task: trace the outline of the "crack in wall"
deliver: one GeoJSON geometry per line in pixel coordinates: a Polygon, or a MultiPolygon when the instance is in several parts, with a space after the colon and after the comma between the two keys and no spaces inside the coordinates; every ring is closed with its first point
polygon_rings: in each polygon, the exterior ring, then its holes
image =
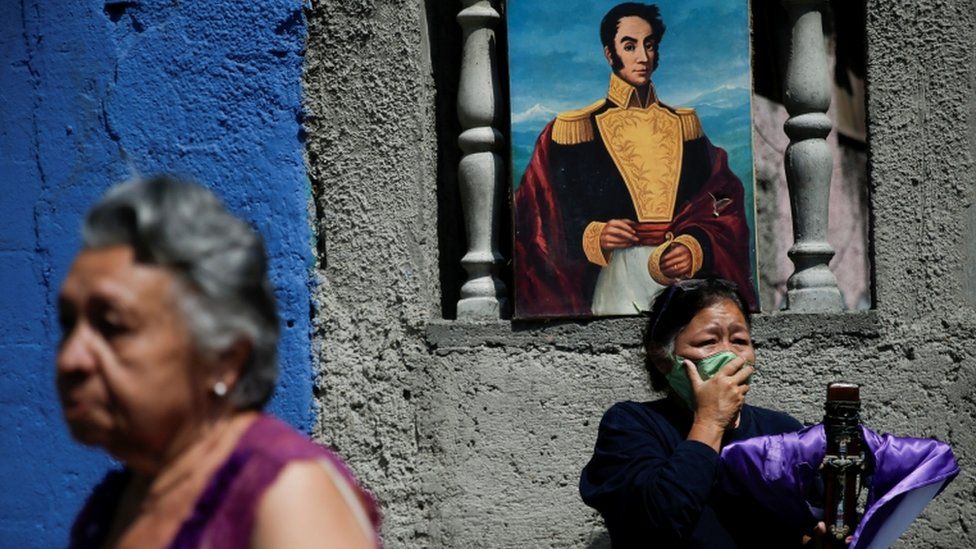
{"type": "MultiPolygon", "coordinates": [[[[28,14],[28,10],[33,10],[35,18],[40,18],[40,8],[36,2],[29,5],[29,0],[20,0],[23,44],[27,55],[25,65],[28,70],[32,100],[31,109],[31,141],[32,161],[37,170],[40,200],[35,205],[32,212],[33,250],[36,258],[35,269],[39,271],[45,302],[45,310],[50,311],[55,309],[52,288],[51,250],[44,243],[41,231],[44,221],[43,209],[50,209],[50,185],[42,157],[40,130],[38,115],[42,106],[42,97],[40,92],[41,76],[36,65],[35,52],[42,42],[42,35],[31,30],[31,19],[28,14]]],[[[45,334],[50,338],[55,335],[55,328],[50,319],[50,315],[44,315],[43,320],[45,334]]]]}

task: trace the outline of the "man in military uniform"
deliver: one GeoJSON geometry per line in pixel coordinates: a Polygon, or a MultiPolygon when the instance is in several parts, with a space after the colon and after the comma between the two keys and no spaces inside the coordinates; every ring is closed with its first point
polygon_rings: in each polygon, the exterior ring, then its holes
{"type": "Polygon", "coordinates": [[[754,308],[756,303],[749,275],[749,240],[742,184],[728,168],[726,152],[710,144],[693,109],[669,107],[658,101],[650,75],[658,65],[658,45],[666,30],[656,5],[624,3],[612,8],[602,20],[600,32],[606,58],[612,70],[607,97],[583,109],[560,113],[542,132],[515,198],[516,315],[521,316],[573,316],[633,314],[646,309],[657,290],[677,279],[716,275],[736,282],[754,308]]]}

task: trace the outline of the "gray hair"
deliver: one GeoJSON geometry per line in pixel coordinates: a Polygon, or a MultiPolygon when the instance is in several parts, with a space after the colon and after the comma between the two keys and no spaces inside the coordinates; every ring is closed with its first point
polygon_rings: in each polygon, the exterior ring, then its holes
{"type": "Polygon", "coordinates": [[[147,180],[134,180],[114,187],[88,212],[83,228],[83,242],[86,249],[128,244],[133,247],[137,262],[159,265],[172,272],[180,283],[177,298],[198,349],[205,352],[218,353],[227,349],[240,338],[251,342],[252,351],[229,397],[231,403],[239,409],[261,409],[272,395],[277,375],[277,343],[279,330],[274,293],[267,276],[267,257],[261,236],[246,223],[229,213],[213,193],[200,185],[168,176],[160,176],[147,180]]]}

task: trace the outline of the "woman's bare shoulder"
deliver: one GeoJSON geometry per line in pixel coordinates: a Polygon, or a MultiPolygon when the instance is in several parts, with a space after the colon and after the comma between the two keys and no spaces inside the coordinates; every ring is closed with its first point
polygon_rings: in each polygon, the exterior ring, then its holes
{"type": "Polygon", "coordinates": [[[257,511],[255,527],[251,545],[256,548],[276,547],[315,548],[344,547],[353,548],[371,548],[377,545],[362,503],[356,496],[355,488],[326,460],[311,459],[292,462],[286,466],[261,498],[257,511]]]}

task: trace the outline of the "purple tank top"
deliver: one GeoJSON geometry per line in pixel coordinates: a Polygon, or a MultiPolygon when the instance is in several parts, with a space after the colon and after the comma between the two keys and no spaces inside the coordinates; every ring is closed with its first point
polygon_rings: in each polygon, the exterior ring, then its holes
{"type": "MultiPolygon", "coordinates": [[[[275,480],[283,468],[293,461],[314,459],[327,461],[355,491],[371,522],[377,547],[381,547],[379,532],[380,519],[377,505],[372,496],[362,488],[340,458],[330,450],[311,441],[281,422],[269,416],[261,415],[244,433],[230,456],[216,471],[196,503],[193,512],[183,523],[169,547],[176,549],[205,547],[215,549],[248,547],[253,529],[258,502],[262,494],[275,480]]],[[[89,499],[72,528],[70,547],[81,548],[99,547],[103,544],[123,490],[131,473],[127,471],[116,471],[108,474],[89,499]]]]}

